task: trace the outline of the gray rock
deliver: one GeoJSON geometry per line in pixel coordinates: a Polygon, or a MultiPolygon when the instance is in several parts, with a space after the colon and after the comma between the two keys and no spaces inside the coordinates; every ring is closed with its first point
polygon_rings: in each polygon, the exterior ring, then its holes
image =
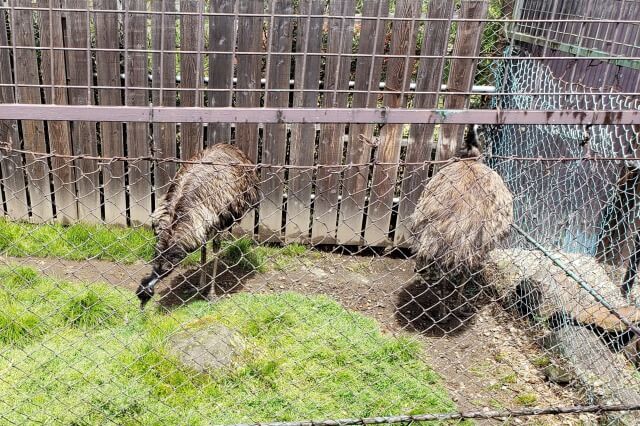
{"type": "Polygon", "coordinates": [[[220,324],[210,324],[200,328],[193,328],[177,333],[168,340],[168,348],[170,353],[177,358],[185,365],[197,371],[204,373],[210,373],[231,367],[233,363],[246,346],[243,339],[234,331],[220,324]]]}
{"type": "Polygon", "coordinates": [[[574,378],[570,372],[563,368],[552,364],[545,367],[544,369],[544,373],[548,380],[554,383],[561,385],[565,385],[571,383],[574,378]]]}

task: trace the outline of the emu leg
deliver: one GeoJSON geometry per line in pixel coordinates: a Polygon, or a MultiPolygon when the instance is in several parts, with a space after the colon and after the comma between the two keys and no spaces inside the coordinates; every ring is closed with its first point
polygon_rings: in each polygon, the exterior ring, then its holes
{"type": "Polygon", "coordinates": [[[205,287],[208,283],[207,270],[207,249],[206,247],[208,242],[205,242],[201,248],[201,262],[200,266],[201,270],[199,281],[199,291],[205,287]]]}
{"type": "Polygon", "coordinates": [[[217,287],[215,286],[215,282],[217,274],[218,264],[218,257],[220,248],[220,244],[218,238],[214,238],[212,241],[213,260],[207,261],[205,253],[201,257],[201,271],[199,285],[199,292],[203,297],[207,297],[209,295],[212,285],[214,286],[214,295],[217,294],[217,287]]]}
{"type": "Polygon", "coordinates": [[[212,242],[212,246],[214,254],[213,266],[211,271],[212,279],[214,290],[214,294],[223,293],[223,289],[216,284],[217,273],[218,269],[218,263],[220,252],[221,245],[219,238],[215,238],[212,242]]]}
{"type": "Polygon", "coordinates": [[[635,281],[637,275],[637,271],[638,263],[640,259],[640,233],[636,233],[634,236],[634,243],[633,250],[630,257],[629,262],[628,268],[625,274],[621,290],[623,297],[627,298],[635,281]]]}

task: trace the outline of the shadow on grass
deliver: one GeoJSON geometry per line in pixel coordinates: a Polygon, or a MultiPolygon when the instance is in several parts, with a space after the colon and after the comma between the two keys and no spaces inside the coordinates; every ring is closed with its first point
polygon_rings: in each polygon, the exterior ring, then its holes
{"type": "Polygon", "coordinates": [[[243,282],[255,275],[256,271],[245,269],[240,265],[227,266],[221,259],[218,264],[217,278],[201,288],[200,281],[201,271],[200,267],[196,267],[174,273],[168,285],[158,291],[159,303],[160,307],[171,310],[178,308],[186,304],[201,300],[213,300],[222,296],[239,292],[244,288],[243,282]]]}

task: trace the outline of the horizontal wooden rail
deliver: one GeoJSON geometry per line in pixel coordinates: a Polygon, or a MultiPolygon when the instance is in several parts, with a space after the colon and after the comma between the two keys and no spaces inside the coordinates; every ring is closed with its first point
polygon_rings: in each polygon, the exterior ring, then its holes
{"type": "Polygon", "coordinates": [[[585,124],[602,125],[625,124],[640,124],[640,110],[550,110],[546,111],[490,110],[482,109],[472,110],[406,109],[348,108],[256,108],[248,107],[226,108],[132,106],[127,107],[56,105],[0,104],[0,120],[101,121],[109,122],[224,123],[376,123],[380,124],[393,123],[400,124],[423,123],[448,124],[544,124],[555,125],[585,124]]]}

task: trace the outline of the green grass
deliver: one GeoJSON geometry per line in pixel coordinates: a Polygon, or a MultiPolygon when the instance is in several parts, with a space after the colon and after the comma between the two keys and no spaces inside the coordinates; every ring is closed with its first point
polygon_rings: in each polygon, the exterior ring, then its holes
{"type": "Polygon", "coordinates": [[[309,263],[304,261],[310,256],[310,252],[306,246],[297,243],[293,243],[283,247],[269,246],[261,246],[257,247],[258,255],[261,257],[263,266],[261,271],[272,269],[279,271],[283,271],[292,268],[296,263],[301,261],[308,266],[309,263]]]}
{"type": "Polygon", "coordinates": [[[549,357],[545,356],[540,356],[533,360],[533,363],[536,367],[543,368],[551,364],[549,357]]]}
{"type": "Polygon", "coordinates": [[[10,303],[5,298],[2,304],[3,308],[0,312],[0,344],[19,344],[32,338],[39,336],[42,332],[42,328],[38,317],[23,307],[14,303],[10,303]]]}
{"type": "Polygon", "coordinates": [[[538,398],[537,395],[530,393],[524,393],[519,395],[515,398],[515,402],[516,404],[528,407],[533,406],[537,403],[538,398]]]}
{"type": "Polygon", "coordinates": [[[265,271],[265,261],[263,253],[257,249],[253,242],[247,238],[240,238],[233,240],[225,241],[222,245],[222,249],[221,256],[224,260],[227,266],[238,266],[244,270],[248,270],[265,271]]]}
{"type": "Polygon", "coordinates": [[[68,325],[77,326],[89,329],[103,326],[116,324],[121,316],[120,307],[117,298],[111,293],[91,288],[87,288],[74,296],[63,306],[61,312],[65,322],[68,325]]]}
{"type": "MultiPolygon", "coordinates": [[[[0,254],[17,257],[52,257],[60,259],[81,260],[96,259],[128,264],[140,261],[148,262],[153,258],[155,238],[151,230],[144,228],[127,228],[79,223],[69,226],[58,224],[32,224],[21,222],[14,222],[0,219],[0,254]]],[[[247,238],[226,240],[222,244],[222,258],[227,266],[238,266],[247,271],[265,272],[270,269],[283,270],[290,267],[294,259],[302,259],[308,255],[308,249],[304,246],[296,243],[280,247],[255,245],[253,241],[247,238]]],[[[199,265],[201,254],[197,251],[188,255],[183,262],[183,266],[199,265]]]]}
{"type": "Polygon", "coordinates": [[[435,372],[419,359],[423,349],[414,339],[384,337],[375,321],[346,310],[327,297],[306,297],[293,293],[270,295],[238,294],[214,304],[197,302],[169,313],[162,313],[151,305],[141,314],[133,293],[104,285],[86,285],[43,278],[29,268],[2,268],[0,272],[1,293],[0,304],[0,418],[11,424],[45,423],[78,424],[198,424],[370,416],[406,413],[448,412],[456,409],[435,372]],[[168,353],[168,337],[186,328],[194,330],[209,324],[223,324],[238,331],[247,347],[236,361],[235,367],[210,375],[199,373],[181,364],[168,353]]]}
{"type": "Polygon", "coordinates": [[[72,260],[101,259],[123,263],[131,263],[141,260],[149,261],[153,256],[154,237],[152,231],[145,228],[130,228],[112,227],[80,223],[68,226],[57,224],[49,224],[39,225],[20,222],[14,222],[0,219],[0,252],[6,255],[20,257],[53,257],[72,260]]]}

